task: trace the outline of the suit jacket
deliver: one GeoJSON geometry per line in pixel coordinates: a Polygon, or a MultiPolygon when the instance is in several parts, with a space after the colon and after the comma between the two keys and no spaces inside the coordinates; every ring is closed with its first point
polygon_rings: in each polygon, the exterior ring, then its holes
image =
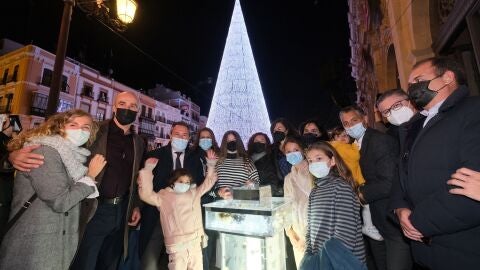
{"type": "MultiPolygon", "coordinates": [[[[124,257],[127,257],[128,245],[128,222],[131,216],[133,209],[140,206],[141,202],[138,195],[138,186],[136,181],[137,175],[143,161],[145,149],[145,144],[142,138],[138,134],[133,134],[134,158],[133,166],[129,191],[129,199],[126,218],[127,222],[125,223],[124,238],[124,257]]],[[[96,139],[89,149],[91,152],[90,158],[94,157],[97,153],[106,156],[107,148],[107,142],[109,127],[110,120],[100,122],[99,130],[96,135],[96,139]]],[[[82,236],[87,223],[93,216],[98,205],[97,199],[87,199],[82,202],[80,235],[82,236]]],[[[105,167],[95,179],[97,182],[97,187],[100,187],[105,171],[105,167]]]]}
{"type": "Polygon", "coordinates": [[[374,129],[367,128],[362,141],[360,152],[360,165],[362,173],[365,179],[365,183],[360,189],[365,200],[370,206],[373,223],[384,237],[393,236],[401,236],[401,230],[389,217],[387,211],[388,201],[390,194],[392,184],[398,177],[398,154],[399,150],[397,141],[392,137],[374,129]]]}
{"type": "Polygon", "coordinates": [[[437,258],[434,265],[427,265],[432,269],[477,269],[480,264],[480,203],[463,196],[450,194],[448,191],[451,187],[446,184],[452,174],[461,166],[480,171],[480,97],[468,97],[469,91],[465,86],[461,86],[450,95],[441,106],[438,113],[423,127],[424,118],[417,116],[400,128],[400,136],[403,160],[400,164],[401,178],[398,187],[392,191],[395,199],[392,203],[391,209],[409,206],[413,212],[410,218],[413,225],[426,237],[431,237],[431,244],[428,246],[418,242],[413,242],[412,247],[415,258],[420,260],[427,259],[418,254],[429,254],[433,258],[437,258]],[[446,257],[436,251],[440,248],[449,249],[454,256],[446,257]]]}
{"type": "MultiPolygon", "coordinates": [[[[153,157],[158,159],[157,165],[153,171],[154,176],[153,183],[153,188],[155,192],[167,187],[168,185],[167,181],[173,169],[174,164],[172,154],[172,149],[170,144],[152,151],[147,154],[148,157],[153,157]]],[[[160,221],[159,213],[157,208],[146,204],[142,209],[142,222],[139,239],[139,254],[142,255],[150,239],[154,229],[160,221]]],[[[202,161],[198,151],[193,151],[187,148],[185,154],[183,165],[183,168],[187,169],[192,176],[194,181],[198,186],[204,182],[202,161]]]]}

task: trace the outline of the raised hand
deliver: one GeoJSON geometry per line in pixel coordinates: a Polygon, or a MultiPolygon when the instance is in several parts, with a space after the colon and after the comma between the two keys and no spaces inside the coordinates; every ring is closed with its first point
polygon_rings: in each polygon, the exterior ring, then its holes
{"type": "Polygon", "coordinates": [[[218,157],[215,152],[216,151],[211,150],[213,149],[208,149],[206,153],[207,153],[207,159],[213,160],[217,160],[218,158],[218,157]]]}

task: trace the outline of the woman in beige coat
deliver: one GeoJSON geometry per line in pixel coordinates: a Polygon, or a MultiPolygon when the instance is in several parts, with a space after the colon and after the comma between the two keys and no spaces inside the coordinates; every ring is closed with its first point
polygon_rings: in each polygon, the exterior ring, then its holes
{"type": "Polygon", "coordinates": [[[304,157],[302,143],[298,140],[291,137],[287,137],[283,145],[283,151],[286,155],[287,161],[292,165],[291,172],[285,176],[284,187],[284,196],[290,198],[292,201],[292,225],[286,229],[286,233],[289,239],[292,244],[297,268],[299,267],[305,252],[307,217],[308,199],[313,186],[313,179],[308,168],[308,163],[304,157]]]}

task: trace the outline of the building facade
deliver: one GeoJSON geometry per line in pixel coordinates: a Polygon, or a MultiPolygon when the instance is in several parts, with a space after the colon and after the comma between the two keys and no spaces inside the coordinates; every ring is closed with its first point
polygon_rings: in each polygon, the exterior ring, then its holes
{"type": "Polygon", "coordinates": [[[147,91],[148,95],[162,102],[179,110],[181,116],[180,120],[187,123],[190,127],[191,132],[194,133],[199,130],[200,122],[200,107],[192,101],[190,98],[178,91],[173,90],[161,84],[157,84],[155,88],[150,89],[147,91]]]}
{"type": "Polygon", "coordinates": [[[478,95],[480,87],[480,0],[424,0],[420,1],[402,0],[395,1],[379,0],[349,0],[349,15],[352,76],[356,80],[357,88],[357,103],[367,111],[372,125],[375,118],[374,106],[377,95],[392,88],[401,88],[405,90],[408,88],[408,76],[414,64],[424,59],[438,55],[450,57],[462,63],[465,68],[469,87],[472,95],[478,95]]]}
{"type": "MultiPolygon", "coordinates": [[[[179,92],[171,91],[176,93],[181,98],[165,100],[173,105],[159,101],[111,78],[101,75],[99,71],[71,59],[66,59],[64,66],[59,103],[57,111],[60,112],[75,108],[79,108],[91,114],[95,120],[100,121],[108,119],[113,116],[112,106],[117,95],[122,92],[129,91],[137,95],[140,101],[139,108],[139,116],[134,124],[135,130],[144,138],[150,150],[168,143],[172,122],[185,121],[191,125],[194,131],[198,130],[200,114],[200,107],[179,92]]],[[[5,39],[0,44],[0,112],[20,115],[22,126],[27,129],[37,126],[44,121],[45,112],[47,105],[49,90],[52,77],[55,55],[34,45],[25,46],[5,39]]]]}

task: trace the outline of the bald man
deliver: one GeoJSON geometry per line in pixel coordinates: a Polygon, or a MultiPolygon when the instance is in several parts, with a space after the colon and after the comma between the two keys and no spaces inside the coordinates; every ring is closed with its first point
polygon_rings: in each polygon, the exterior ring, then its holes
{"type": "MultiPolygon", "coordinates": [[[[117,95],[114,102],[113,110],[114,118],[99,123],[100,127],[94,143],[90,147],[91,155],[100,154],[106,157],[107,163],[104,169],[96,178],[100,196],[96,199],[87,200],[82,203],[81,218],[79,231],[83,236],[71,269],[116,269],[122,255],[127,256],[128,238],[128,226],[137,226],[140,219],[139,200],[135,177],[142,164],[145,146],[140,136],[134,133],[132,125],[136,119],[139,105],[139,100],[133,92],[124,92],[117,95]]],[[[36,146],[32,146],[10,153],[9,159],[17,170],[27,171],[43,165],[43,157],[29,152],[36,146]]]]}

